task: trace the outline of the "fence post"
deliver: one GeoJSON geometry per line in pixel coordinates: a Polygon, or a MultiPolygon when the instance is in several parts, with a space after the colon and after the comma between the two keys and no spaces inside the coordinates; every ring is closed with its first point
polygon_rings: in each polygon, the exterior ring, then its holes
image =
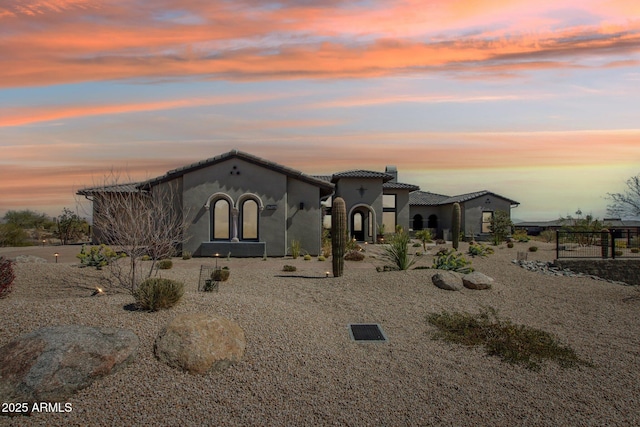
{"type": "Polygon", "coordinates": [[[615,230],[611,230],[610,232],[611,244],[611,258],[614,259],[615,259],[615,253],[616,249],[615,244],[615,230]]]}
{"type": "Polygon", "coordinates": [[[560,259],[559,254],[559,237],[560,231],[558,230],[556,230],[556,259],[560,259]]]}
{"type": "Polygon", "coordinates": [[[610,233],[608,229],[602,229],[601,232],[601,250],[602,258],[604,259],[608,258],[609,243],[609,235],[610,233]]]}

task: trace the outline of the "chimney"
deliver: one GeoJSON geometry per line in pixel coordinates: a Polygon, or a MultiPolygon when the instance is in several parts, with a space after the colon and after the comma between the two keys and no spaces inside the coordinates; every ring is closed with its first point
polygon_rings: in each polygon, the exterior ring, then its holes
{"type": "Polygon", "coordinates": [[[385,168],[385,173],[393,176],[393,180],[392,178],[391,182],[397,182],[398,173],[397,170],[396,166],[391,165],[387,165],[385,168]]]}

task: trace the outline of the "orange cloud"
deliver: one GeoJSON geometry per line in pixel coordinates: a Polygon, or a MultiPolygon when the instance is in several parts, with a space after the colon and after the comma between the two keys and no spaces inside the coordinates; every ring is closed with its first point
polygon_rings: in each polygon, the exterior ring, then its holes
{"type": "MultiPolygon", "coordinates": [[[[625,20],[614,14],[623,7],[616,2],[617,9],[608,8],[598,24],[555,28],[560,19],[545,18],[544,7],[553,12],[552,2],[513,1],[509,3],[487,0],[473,3],[436,1],[425,6],[422,2],[382,2],[372,9],[329,7],[302,7],[291,3],[279,8],[251,8],[249,4],[204,3],[193,1],[177,3],[168,0],[160,5],[167,9],[127,10],[125,3],[101,4],[104,10],[94,11],[90,19],[83,19],[83,2],[31,2],[29,9],[39,25],[29,25],[29,17],[3,18],[5,32],[0,44],[3,66],[0,72],[0,86],[8,87],[119,79],[154,78],[278,79],[371,77],[408,73],[454,72],[465,75],[498,73],[502,75],[539,68],[587,66],[583,59],[597,55],[613,63],[640,51],[640,21],[625,20]],[[540,8],[530,21],[522,11],[540,8]],[[461,30],[465,24],[475,29],[467,36],[461,30]],[[503,27],[512,17],[516,28],[503,27]],[[36,14],[42,10],[57,10],[55,14],[36,14]]],[[[5,9],[0,17],[17,11],[5,9]]]]}

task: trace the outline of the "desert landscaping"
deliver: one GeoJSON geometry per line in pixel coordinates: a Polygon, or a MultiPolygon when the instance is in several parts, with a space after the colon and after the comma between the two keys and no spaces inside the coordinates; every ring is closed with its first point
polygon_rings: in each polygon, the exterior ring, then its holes
{"type": "MultiPolygon", "coordinates": [[[[497,246],[493,255],[471,258],[474,269],[495,279],[491,289],[447,291],[432,285],[433,269],[378,272],[375,266],[382,266],[379,245],[369,245],[363,262],[346,261],[342,278],[326,277],[332,260],[277,258],[221,258],[216,261],[231,270],[229,281],[220,283],[219,292],[198,292],[200,265],[213,266],[213,258],[173,259],[173,269],[159,271],[160,276],[185,282],[185,297],[172,309],[149,312],[132,310],[133,296],[111,285],[108,269],[78,268],[79,246],[0,248],[0,256],[11,258],[26,254],[46,259],[47,263],[17,262],[14,291],[0,302],[0,348],[19,336],[47,326],[72,325],[121,328],[133,331],[140,341],[133,361],[67,398],[73,410],[62,413],[33,413],[29,416],[0,416],[0,425],[32,426],[71,425],[346,425],[353,426],[452,425],[550,426],[555,425],[640,425],[640,294],[637,287],[583,277],[552,276],[526,270],[511,262],[529,245],[517,242],[515,247],[497,246]],[[476,313],[490,306],[503,318],[552,333],[592,366],[563,367],[547,361],[538,372],[491,357],[481,348],[468,348],[432,338],[436,329],[426,321],[427,314],[454,311],[476,313]],[[154,343],[161,330],[177,315],[199,312],[232,320],[243,329],[247,343],[242,359],[224,371],[193,375],[168,366],[154,357],[154,343]],[[347,326],[354,323],[379,323],[389,341],[385,342],[353,342],[347,326]],[[281,271],[285,263],[298,267],[292,274],[281,271]],[[93,295],[99,286],[105,294],[93,295]]],[[[555,254],[554,245],[536,241],[539,251],[527,254],[529,260],[552,261],[555,254]]],[[[415,266],[431,266],[436,247],[431,245],[415,266]]],[[[461,243],[460,251],[467,252],[467,243],[461,243]]]]}

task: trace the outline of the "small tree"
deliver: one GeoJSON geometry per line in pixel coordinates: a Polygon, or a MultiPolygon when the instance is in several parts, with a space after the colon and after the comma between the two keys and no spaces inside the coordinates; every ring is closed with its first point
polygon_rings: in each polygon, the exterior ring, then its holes
{"type": "Polygon", "coordinates": [[[78,240],[88,233],[88,225],[87,221],[71,210],[65,207],[62,214],[57,217],[57,230],[55,234],[61,241],[64,246],[70,242],[78,240]]]}
{"type": "Polygon", "coordinates": [[[430,229],[424,229],[417,231],[415,235],[417,239],[418,239],[422,242],[423,246],[423,250],[426,251],[426,243],[428,243],[432,242],[432,234],[430,229]]]}
{"type": "Polygon", "coordinates": [[[497,245],[506,240],[506,238],[510,233],[513,226],[513,222],[511,220],[508,212],[500,210],[497,210],[492,217],[489,226],[490,231],[492,238],[492,244],[497,245]]]}
{"type": "Polygon", "coordinates": [[[627,189],[622,193],[609,193],[608,198],[613,202],[607,206],[607,214],[624,218],[640,217],[640,173],[639,175],[629,178],[626,182],[627,189]]]}
{"type": "Polygon", "coordinates": [[[184,219],[186,215],[180,210],[179,198],[174,186],[170,183],[162,184],[144,190],[133,184],[118,184],[118,178],[113,175],[105,178],[103,185],[79,191],[79,194],[90,197],[94,204],[94,228],[97,232],[96,239],[126,254],[126,258],[110,264],[109,269],[120,286],[135,294],[138,284],[145,278],[151,277],[155,270],[156,262],[173,256],[177,247],[187,239],[185,233],[187,225],[184,219]],[[140,259],[144,255],[148,255],[153,262],[147,262],[148,270],[144,271],[140,259]]]}

